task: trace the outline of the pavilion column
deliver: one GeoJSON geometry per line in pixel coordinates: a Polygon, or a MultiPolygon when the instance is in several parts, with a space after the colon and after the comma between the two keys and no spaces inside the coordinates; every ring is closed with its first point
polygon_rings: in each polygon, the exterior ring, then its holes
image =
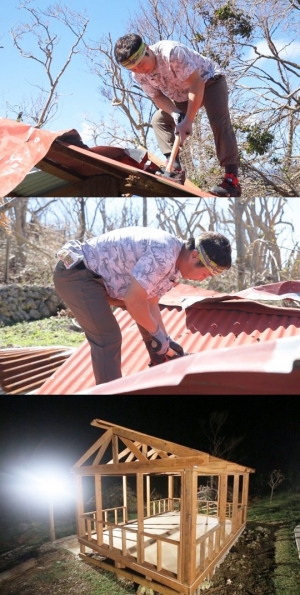
{"type": "Polygon", "coordinates": [[[168,509],[169,511],[173,511],[174,509],[174,477],[173,475],[169,475],[168,478],[168,509]]]}
{"type": "Polygon", "coordinates": [[[123,523],[128,522],[128,507],[127,488],[127,476],[124,475],[122,478],[123,494],[123,507],[124,505],[123,514],[123,523]]]}
{"type": "Polygon", "coordinates": [[[249,484],[249,474],[244,472],[243,477],[242,498],[242,506],[243,514],[242,519],[243,523],[245,523],[247,518],[248,498],[249,484]]]}
{"type": "Polygon", "coordinates": [[[149,517],[151,516],[150,499],[151,490],[150,489],[150,477],[148,474],[146,477],[146,504],[147,516],[149,517]]]}
{"type": "Polygon", "coordinates": [[[103,521],[103,513],[102,490],[102,479],[101,475],[95,474],[95,491],[96,513],[96,520],[97,542],[98,546],[103,544],[103,523],[98,521],[103,521]]]}
{"type": "Polygon", "coordinates": [[[136,477],[137,493],[137,521],[138,525],[137,544],[137,562],[143,565],[144,561],[144,536],[141,534],[144,530],[144,495],[143,474],[138,472],[136,477]]]}
{"type": "Polygon", "coordinates": [[[180,526],[180,580],[185,584],[191,585],[195,579],[196,553],[196,531],[197,509],[197,467],[189,469],[185,469],[182,473],[181,490],[181,503],[180,526]]]}
{"type": "Polygon", "coordinates": [[[240,476],[238,475],[234,475],[233,493],[232,514],[232,519],[231,533],[235,533],[239,527],[240,525],[239,519],[238,516],[238,512],[239,490],[239,484],[240,476]]]}
{"type": "Polygon", "coordinates": [[[219,478],[219,487],[218,494],[219,492],[218,503],[218,517],[221,528],[220,529],[220,540],[221,546],[223,546],[225,537],[225,533],[226,511],[227,499],[228,479],[228,475],[222,474],[219,478]]]}

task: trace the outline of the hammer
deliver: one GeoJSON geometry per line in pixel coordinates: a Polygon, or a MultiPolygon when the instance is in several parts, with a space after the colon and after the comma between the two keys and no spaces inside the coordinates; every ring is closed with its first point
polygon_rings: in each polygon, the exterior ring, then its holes
{"type": "Polygon", "coordinates": [[[173,145],[170,157],[165,169],[164,176],[166,177],[170,177],[173,167],[174,161],[177,155],[179,149],[180,143],[180,136],[181,135],[177,134],[175,136],[175,140],[173,145]]]}

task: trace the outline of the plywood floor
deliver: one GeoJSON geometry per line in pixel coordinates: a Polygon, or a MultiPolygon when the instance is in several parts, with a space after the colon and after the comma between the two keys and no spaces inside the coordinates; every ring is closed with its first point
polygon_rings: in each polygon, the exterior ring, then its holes
{"type": "MultiPolygon", "coordinates": [[[[144,522],[144,531],[150,534],[163,536],[179,543],[180,539],[180,512],[169,512],[156,516],[146,518],[144,522]]],[[[162,568],[177,574],[177,556],[178,548],[175,544],[163,542],[162,545],[162,568]]],[[[137,557],[137,520],[126,524],[126,545],[128,554],[137,557]]],[[[197,514],[196,539],[214,527],[218,525],[218,520],[214,517],[197,514]]],[[[157,564],[157,545],[155,540],[148,536],[144,536],[144,551],[145,561],[155,565],[157,564]]],[[[122,530],[116,527],[113,531],[113,547],[122,551],[122,530]]],[[[231,521],[227,520],[225,526],[225,531],[227,536],[231,531],[231,521]]],[[[109,538],[108,531],[104,531],[104,543],[109,544],[109,538]]],[[[200,550],[197,547],[196,556],[196,567],[199,563],[200,550]]]]}

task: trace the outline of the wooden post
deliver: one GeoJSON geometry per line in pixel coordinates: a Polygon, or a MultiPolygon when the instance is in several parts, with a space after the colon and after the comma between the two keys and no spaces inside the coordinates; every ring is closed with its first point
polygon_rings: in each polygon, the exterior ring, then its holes
{"type": "Polygon", "coordinates": [[[102,524],[103,517],[103,513],[102,490],[102,479],[101,475],[95,474],[95,495],[96,517],[97,545],[103,545],[103,522],[102,524]]]}
{"type": "Polygon", "coordinates": [[[221,547],[223,546],[225,537],[225,531],[226,513],[227,493],[228,479],[228,475],[222,474],[219,479],[219,489],[218,512],[218,516],[221,528],[220,535],[221,547]]]}
{"type": "Polygon", "coordinates": [[[197,500],[197,468],[187,469],[182,473],[181,511],[180,520],[180,537],[181,559],[181,580],[184,584],[191,585],[195,579],[196,553],[196,534],[197,500]]]}
{"type": "Polygon", "coordinates": [[[242,500],[243,514],[242,519],[243,517],[243,523],[246,522],[247,516],[248,499],[249,481],[249,475],[250,474],[247,473],[243,474],[243,479],[242,496],[242,500]]]}
{"type": "Polygon", "coordinates": [[[144,506],[143,483],[143,474],[138,472],[136,477],[137,493],[137,520],[138,524],[137,543],[137,562],[142,565],[144,561],[144,537],[142,533],[144,529],[144,506]]]}
{"type": "Polygon", "coordinates": [[[146,499],[147,515],[148,517],[151,515],[150,502],[150,493],[151,495],[150,486],[150,477],[148,474],[146,477],[146,499]]]}
{"type": "Polygon", "coordinates": [[[168,478],[168,509],[169,511],[173,511],[174,509],[174,477],[173,475],[169,475],[168,478]]]}
{"type": "Polygon", "coordinates": [[[238,520],[238,510],[239,488],[239,482],[240,476],[238,475],[234,475],[233,496],[232,514],[232,518],[231,533],[235,534],[237,530],[239,525],[238,520]]]}
{"type": "Polygon", "coordinates": [[[123,508],[123,522],[126,523],[128,522],[128,507],[127,488],[127,476],[123,475],[122,479],[123,487],[123,505],[125,508],[125,512],[123,508]]]}

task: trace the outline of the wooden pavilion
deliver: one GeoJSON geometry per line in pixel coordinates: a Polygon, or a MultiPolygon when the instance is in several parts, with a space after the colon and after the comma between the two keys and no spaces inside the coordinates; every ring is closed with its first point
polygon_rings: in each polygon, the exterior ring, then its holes
{"type": "Polygon", "coordinates": [[[215,457],[203,452],[119,426],[96,418],[91,424],[105,432],[77,462],[73,468],[77,492],[77,522],[80,557],[88,563],[95,564],[118,575],[165,595],[199,595],[204,579],[209,580],[245,527],[247,511],[249,476],[253,469],[215,457]],[[106,477],[113,478],[117,489],[121,492],[123,501],[120,505],[108,508],[103,507],[106,477]],[[134,488],[136,500],[136,514],[129,514],[128,497],[129,485],[131,494],[134,488]],[[212,499],[203,496],[203,485],[214,485],[216,496],[212,499]],[[158,499],[153,499],[153,486],[158,479],[163,493],[158,499]],[[91,503],[95,509],[90,511],[91,503]]]}

